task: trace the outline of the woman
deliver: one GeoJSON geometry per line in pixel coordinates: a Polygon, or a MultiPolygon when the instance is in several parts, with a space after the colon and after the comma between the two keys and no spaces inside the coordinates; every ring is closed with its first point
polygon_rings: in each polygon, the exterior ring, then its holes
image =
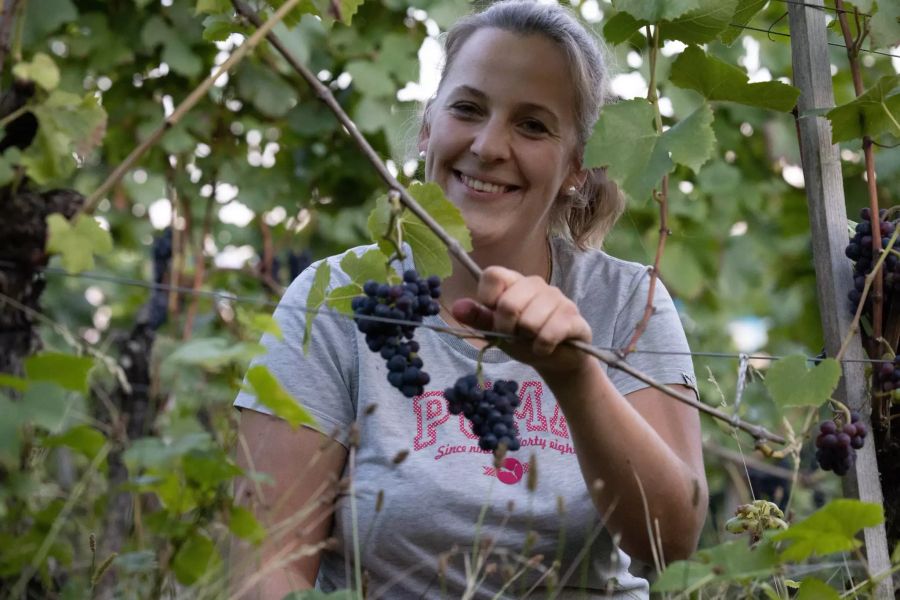
{"type": "MultiPolygon", "coordinates": [[[[477,441],[462,417],[449,414],[441,391],[476,367],[480,345],[422,328],[416,334],[431,381],[422,395],[407,400],[386,382],[384,361],[368,350],[350,320],[318,318],[308,356],[299,349],[304,315],[284,307],[276,311],[285,341],[268,338],[264,363],[317,418],[320,429],[291,430],[243,392],[236,402],[241,414],[241,466],[270,474],[271,485],[246,485],[242,497],[268,524],[286,522],[287,537],[262,549],[262,562],[249,570],[269,575],[239,579],[263,598],[275,598],[316,583],[326,591],[355,585],[355,548],[368,597],[401,598],[522,596],[532,585],[595,597],[647,597],[647,581],[629,573],[630,556],[649,563],[682,559],[693,551],[705,516],[707,494],[696,411],[562,343],[566,339],[606,346],[624,347],[640,319],[648,287],[647,269],[592,249],[621,212],[621,199],[599,172],[581,169],[582,150],[597,118],[607,75],[597,43],[563,7],[512,1],[460,21],[446,36],[446,62],[439,90],[426,109],[419,142],[427,180],[436,182],[461,210],[474,239],[472,257],[485,271],[479,282],[460,267],[442,284],[444,310],[432,322],[518,334],[521,341],[483,352],[485,380],[518,380],[520,405],[516,417],[522,446],[495,468],[492,454],[477,451],[477,441]]],[[[688,345],[666,289],[657,288],[655,312],[638,348],[683,351],[688,345]]],[[[636,353],[629,363],[684,392],[696,388],[689,358],[636,353]]],[[[303,303],[312,280],[311,268],[288,289],[283,306],[303,303]]],[[[332,286],[348,282],[332,256],[332,286]]]]}

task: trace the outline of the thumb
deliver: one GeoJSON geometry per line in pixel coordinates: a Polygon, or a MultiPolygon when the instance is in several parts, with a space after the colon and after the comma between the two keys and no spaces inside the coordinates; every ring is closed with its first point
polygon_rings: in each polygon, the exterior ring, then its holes
{"type": "Polygon", "coordinates": [[[455,301],[451,307],[451,313],[455,319],[464,325],[478,329],[489,330],[493,329],[493,311],[487,308],[473,300],[468,298],[464,298],[455,301]]]}

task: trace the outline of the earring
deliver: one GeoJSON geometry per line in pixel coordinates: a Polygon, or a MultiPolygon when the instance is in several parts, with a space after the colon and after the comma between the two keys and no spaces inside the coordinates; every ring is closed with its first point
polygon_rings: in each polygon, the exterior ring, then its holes
{"type": "Polygon", "coordinates": [[[573,185],[574,186],[569,186],[566,190],[566,194],[569,198],[573,197],[578,193],[578,189],[573,185]]]}
{"type": "Polygon", "coordinates": [[[426,153],[424,150],[421,150],[418,154],[418,156],[420,160],[424,160],[426,153]]]}

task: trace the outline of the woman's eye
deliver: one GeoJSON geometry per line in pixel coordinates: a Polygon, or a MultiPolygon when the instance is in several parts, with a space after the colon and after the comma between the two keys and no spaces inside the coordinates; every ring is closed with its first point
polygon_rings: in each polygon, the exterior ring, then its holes
{"type": "Polygon", "coordinates": [[[544,134],[549,132],[549,130],[541,121],[530,119],[522,122],[522,127],[527,133],[534,134],[544,134]]]}
{"type": "Polygon", "coordinates": [[[451,106],[451,110],[459,114],[466,115],[476,115],[479,111],[477,106],[470,103],[463,102],[461,103],[456,103],[451,106]]]}

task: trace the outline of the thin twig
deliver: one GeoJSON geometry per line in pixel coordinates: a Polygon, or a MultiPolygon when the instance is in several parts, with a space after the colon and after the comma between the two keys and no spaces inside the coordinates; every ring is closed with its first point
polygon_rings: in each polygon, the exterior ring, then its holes
{"type": "Polygon", "coordinates": [[[258,24],[259,29],[231,54],[227,60],[196,88],[188,96],[159,127],[128,155],[125,159],[87,199],[81,212],[91,215],[105,195],[143,155],[146,151],[153,147],[166,132],[174,126],[202,99],[217,80],[230,69],[238,63],[267,35],[270,30],[301,2],[301,0],[288,0],[264,23],[258,24]]]}
{"type": "MultiPolygon", "coordinates": [[[[202,226],[202,230],[194,250],[194,276],[192,289],[196,292],[201,288],[205,275],[205,267],[204,244],[211,227],[212,208],[215,203],[215,194],[214,190],[207,200],[202,226]]],[[[185,341],[189,340],[192,334],[193,324],[199,305],[200,298],[199,294],[194,293],[190,304],[186,313],[184,324],[182,337],[185,341]]],[[[215,190],[215,183],[212,188],[215,190]]]]}

